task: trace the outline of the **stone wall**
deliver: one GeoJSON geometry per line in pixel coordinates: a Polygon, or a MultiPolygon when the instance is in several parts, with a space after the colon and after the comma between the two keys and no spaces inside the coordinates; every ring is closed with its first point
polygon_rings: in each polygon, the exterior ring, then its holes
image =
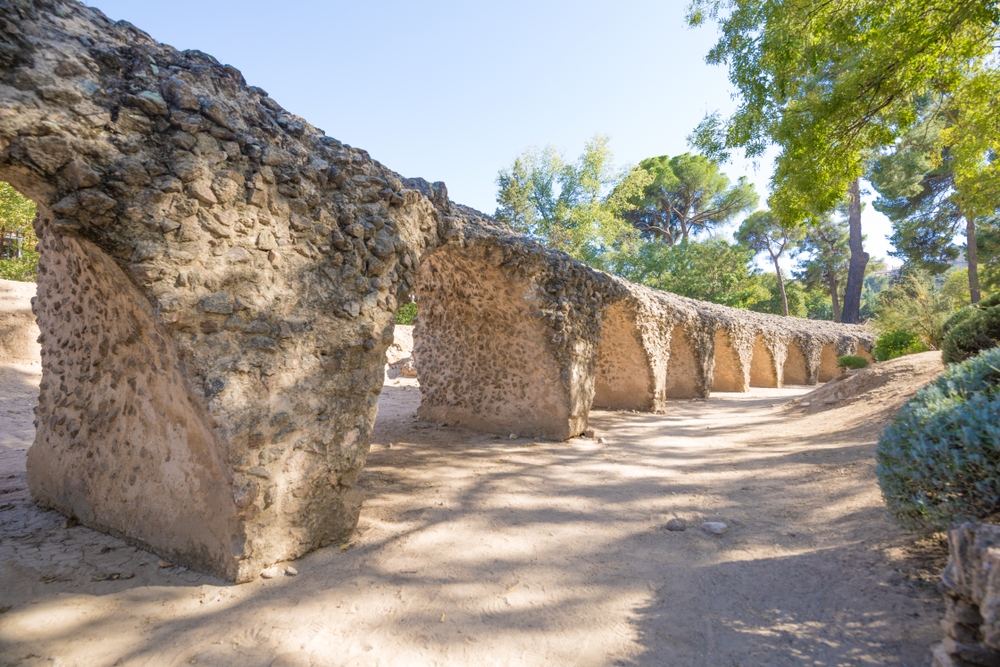
{"type": "Polygon", "coordinates": [[[1000,525],[962,523],[954,526],[947,533],[950,556],[939,587],[945,596],[946,615],[941,624],[945,632],[944,641],[932,647],[933,667],[965,667],[970,666],[993,667],[1000,664],[1000,525]]]}
{"type": "Polygon", "coordinates": [[[43,369],[36,438],[28,459],[29,486],[36,501],[142,545],[173,561],[243,582],[271,564],[347,537],[355,526],[362,499],[353,485],[365,461],[397,305],[416,293],[421,309],[415,355],[421,375],[423,417],[476,428],[563,439],[583,432],[594,398],[661,410],[667,397],[709,396],[715,372],[733,374],[737,391],[752,383],[755,341],[762,336],[775,364],[790,340],[800,347],[806,381],[822,379],[824,345],[838,350],[870,345],[872,336],[859,328],[745,313],[631,285],[506,230],[485,215],[450,202],[443,184],[405,178],[283,109],[261,89],[247,84],[238,70],[198,51],[177,51],[131,26],[69,0],[24,0],[6,8],[0,20],[0,176],[38,203],[41,258],[35,313],[41,333],[43,369]],[[716,343],[722,331],[733,354],[717,368],[716,343]],[[640,370],[646,381],[623,385],[622,373],[640,370]]]}

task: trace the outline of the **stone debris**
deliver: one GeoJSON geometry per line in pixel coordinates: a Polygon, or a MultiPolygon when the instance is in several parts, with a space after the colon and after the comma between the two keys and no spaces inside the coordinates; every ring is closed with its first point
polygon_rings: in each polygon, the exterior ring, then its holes
{"type": "Polygon", "coordinates": [[[297,569],[291,566],[289,566],[285,568],[285,572],[286,576],[296,576],[299,574],[298,573],[297,569]]]}
{"type": "Polygon", "coordinates": [[[668,398],[706,398],[712,392],[825,381],[837,375],[836,356],[870,350],[875,335],[860,327],[741,311],[649,289],[593,269],[450,200],[444,183],[402,176],[284,109],[238,71],[197,50],[178,51],[133,26],[71,0],[50,0],[43,10],[6,13],[0,61],[13,85],[1,86],[0,145],[0,176],[39,205],[35,228],[40,258],[35,301],[43,373],[26,480],[34,500],[99,530],[118,531],[178,564],[249,582],[271,565],[347,539],[357,524],[363,494],[354,485],[366,457],[398,307],[414,298],[419,305],[413,355],[400,373],[420,379],[420,418],[459,427],[564,441],[585,431],[591,405],[656,412],[668,398]]]}
{"type": "Polygon", "coordinates": [[[157,559],[156,564],[161,568],[168,568],[173,567],[173,563],[170,562],[162,559],[157,559]]]}
{"type": "Polygon", "coordinates": [[[261,571],[260,576],[265,579],[270,579],[278,577],[282,573],[282,569],[277,566],[271,566],[266,568],[261,571]]]}
{"type": "Polygon", "coordinates": [[[668,531],[681,532],[686,530],[687,523],[685,518],[680,517],[676,517],[669,520],[666,524],[666,528],[668,531]]]}
{"type": "Polygon", "coordinates": [[[707,533],[713,535],[724,535],[728,530],[727,524],[720,522],[704,522],[701,527],[702,530],[707,533]]]}
{"type": "Polygon", "coordinates": [[[596,430],[592,428],[588,428],[583,432],[584,437],[593,439],[596,438],[596,430]]]}

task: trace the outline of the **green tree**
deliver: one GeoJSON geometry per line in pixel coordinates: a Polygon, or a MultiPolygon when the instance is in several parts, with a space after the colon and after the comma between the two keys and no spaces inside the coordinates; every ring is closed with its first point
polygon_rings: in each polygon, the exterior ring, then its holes
{"type": "Polygon", "coordinates": [[[758,205],[758,197],[752,184],[743,176],[734,184],[719,170],[719,163],[706,157],[687,153],[672,158],[664,155],[645,159],[635,167],[635,172],[644,172],[648,181],[642,191],[627,198],[630,208],[624,215],[645,239],[671,246],[686,241],[698,232],[709,231],[732,220],[741,213],[751,210],[758,205]]]}
{"type": "Polygon", "coordinates": [[[814,290],[821,286],[825,286],[830,297],[832,309],[832,317],[835,322],[841,322],[840,297],[840,290],[847,275],[849,264],[849,232],[845,223],[828,215],[818,218],[808,226],[799,245],[797,254],[802,266],[796,273],[796,278],[809,290],[814,290]]]}
{"type": "MultiPolygon", "coordinates": [[[[928,106],[924,120],[898,142],[894,150],[879,157],[873,163],[870,180],[881,196],[874,205],[893,221],[894,233],[891,239],[896,249],[892,254],[905,259],[909,263],[935,274],[943,273],[958,256],[960,248],[953,240],[963,230],[966,238],[965,252],[969,267],[967,274],[971,301],[976,304],[980,298],[978,225],[986,215],[994,215],[1000,207],[1000,199],[984,200],[981,191],[968,192],[959,189],[959,180],[955,171],[958,161],[954,154],[954,147],[942,144],[942,138],[958,118],[945,99],[928,106]]],[[[978,180],[969,178],[961,181],[962,188],[975,188],[978,180]]]]}
{"type": "Polygon", "coordinates": [[[498,173],[497,209],[494,216],[514,229],[573,256],[589,264],[600,267],[606,254],[635,235],[631,225],[620,216],[630,206],[624,197],[637,191],[644,183],[644,174],[618,171],[614,166],[608,137],[597,135],[585,145],[584,151],[575,163],[568,162],[552,145],[543,149],[529,148],[508,167],[498,173]]]}
{"type": "Polygon", "coordinates": [[[801,235],[794,227],[782,224],[774,213],[770,211],[756,211],[746,218],[736,233],[736,238],[738,242],[748,247],[756,253],[767,252],[774,266],[777,286],[782,305],[782,315],[789,316],[789,309],[787,295],[779,263],[779,259],[786,249],[790,250],[797,242],[801,235]]]}
{"type": "Polygon", "coordinates": [[[32,224],[36,214],[36,204],[22,195],[8,183],[0,182],[0,278],[30,282],[34,280],[37,273],[38,257],[36,246],[37,241],[32,224]]]}
{"type": "Polygon", "coordinates": [[[943,338],[943,325],[955,310],[955,300],[945,292],[935,287],[933,278],[929,273],[915,267],[905,268],[888,288],[879,294],[880,305],[876,324],[881,331],[908,331],[917,334],[922,342],[933,349],[939,349],[943,338]]]}
{"type": "Polygon", "coordinates": [[[746,247],[716,238],[703,241],[688,241],[669,246],[652,243],[641,244],[633,253],[618,255],[608,270],[629,280],[683,296],[739,308],[748,308],[770,296],[766,288],[762,286],[758,269],[752,265],[753,252],[746,247]]]}
{"type": "Polygon", "coordinates": [[[750,306],[750,310],[758,312],[779,315],[785,315],[803,318],[809,317],[809,311],[807,305],[807,294],[804,288],[797,281],[788,281],[783,283],[785,291],[784,300],[779,289],[777,274],[766,273],[760,276],[760,285],[769,293],[769,297],[750,306]],[[784,312],[786,305],[788,313],[784,312]]]}
{"type": "Polygon", "coordinates": [[[691,25],[718,20],[721,36],[706,58],[709,63],[726,64],[741,101],[736,113],[725,121],[718,113],[707,116],[694,133],[693,143],[709,156],[720,158],[741,147],[749,157],[759,158],[772,142],[780,147],[769,205],[787,220],[801,220],[830,211],[849,192],[852,259],[846,313],[850,322],[858,308],[866,256],[861,245],[859,179],[872,152],[888,145],[920,120],[912,103],[915,96],[930,93],[955,95],[969,120],[949,143],[968,153],[969,176],[983,184],[998,174],[983,163],[998,135],[994,117],[996,87],[989,86],[996,73],[992,58],[1000,17],[996,3],[979,0],[859,0],[849,3],[771,0],[692,0],[686,18],[691,25]]]}

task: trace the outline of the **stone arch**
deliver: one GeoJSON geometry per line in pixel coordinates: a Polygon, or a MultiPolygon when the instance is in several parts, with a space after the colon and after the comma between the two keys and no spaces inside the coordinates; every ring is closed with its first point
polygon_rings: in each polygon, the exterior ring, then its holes
{"type": "Polygon", "coordinates": [[[837,362],[838,357],[836,345],[831,343],[823,345],[820,355],[819,364],[817,375],[819,383],[824,383],[838,376],[841,372],[837,362]]]}
{"type": "Polygon", "coordinates": [[[742,392],[747,390],[747,374],[739,351],[732,343],[730,332],[725,329],[718,329],[715,333],[715,360],[712,385],[712,391],[729,392],[742,392]]]}
{"type": "Polygon", "coordinates": [[[797,340],[791,340],[787,349],[787,355],[783,367],[783,384],[807,385],[812,383],[809,382],[810,376],[808,359],[797,340]]]}
{"type": "Polygon", "coordinates": [[[611,306],[603,317],[600,341],[595,362],[595,391],[593,405],[614,409],[654,410],[656,401],[656,384],[652,365],[642,343],[641,335],[636,329],[636,314],[622,301],[611,306]]]}
{"type": "MultiPolygon", "coordinates": [[[[37,202],[41,263],[35,312],[41,333],[43,370],[36,437],[28,458],[28,480],[35,501],[151,549],[170,561],[246,582],[272,564],[348,537],[356,525],[363,495],[354,485],[367,453],[397,304],[416,289],[420,297],[418,351],[425,416],[479,428],[565,438],[582,433],[593,398],[602,322],[611,305],[633,297],[649,307],[636,333],[665,396],[707,397],[714,363],[738,391],[745,389],[753,345],[744,340],[751,319],[771,333],[792,326],[787,319],[753,315],[632,285],[514,233],[489,217],[449,201],[444,184],[405,178],[287,111],[233,68],[199,51],[179,51],[79,3],[54,0],[59,11],[26,11],[7,16],[0,52],[0,104],[14,112],[0,115],[0,176],[37,202]],[[714,339],[723,323],[740,341],[714,339]]],[[[869,341],[871,333],[830,323],[796,321],[795,330],[810,340],[869,341]]]]}
{"type": "Polygon", "coordinates": [[[774,358],[771,349],[766,343],[762,334],[756,334],[754,341],[754,345],[750,371],[750,387],[782,387],[782,379],[779,373],[780,367],[774,358]]]}

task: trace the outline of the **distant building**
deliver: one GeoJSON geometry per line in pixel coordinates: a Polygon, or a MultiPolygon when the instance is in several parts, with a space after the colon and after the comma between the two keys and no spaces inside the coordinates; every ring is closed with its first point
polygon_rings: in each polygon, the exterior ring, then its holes
{"type": "Polygon", "coordinates": [[[22,256],[23,236],[13,231],[9,231],[4,227],[0,227],[0,259],[17,259],[22,256]]]}

